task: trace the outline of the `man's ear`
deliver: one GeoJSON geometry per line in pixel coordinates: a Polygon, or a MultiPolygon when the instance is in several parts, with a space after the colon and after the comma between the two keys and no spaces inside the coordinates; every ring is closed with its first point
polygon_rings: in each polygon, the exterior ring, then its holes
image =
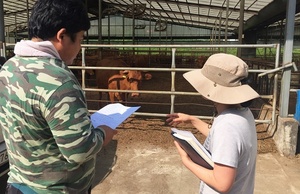
{"type": "Polygon", "coordinates": [[[53,38],[49,39],[52,43],[53,45],[56,49],[58,51],[62,50],[64,43],[63,41],[65,36],[66,36],[66,30],[67,29],[63,28],[62,29],[61,28],[53,38]]]}
{"type": "Polygon", "coordinates": [[[66,33],[66,29],[64,28],[61,29],[57,32],[56,37],[57,41],[62,42],[64,37],[65,37],[66,33]]]}

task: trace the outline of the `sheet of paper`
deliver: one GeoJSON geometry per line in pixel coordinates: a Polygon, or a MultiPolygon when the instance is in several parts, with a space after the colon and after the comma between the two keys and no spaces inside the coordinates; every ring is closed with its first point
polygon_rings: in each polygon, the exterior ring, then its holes
{"type": "Polygon", "coordinates": [[[96,127],[100,125],[106,125],[112,128],[113,129],[115,129],[125,120],[133,113],[138,109],[141,107],[139,106],[135,107],[131,107],[125,106],[119,103],[112,103],[114,104],[109,104],[99,110],[91,115],[91,120],[94,127],[96,127]]]}

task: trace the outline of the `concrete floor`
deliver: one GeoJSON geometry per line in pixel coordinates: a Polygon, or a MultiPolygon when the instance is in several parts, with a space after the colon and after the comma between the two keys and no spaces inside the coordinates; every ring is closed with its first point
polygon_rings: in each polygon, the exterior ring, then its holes
{"type": "MultiPolygon", "coordinates": [[[[180,194],[194,194],[198,193],[199,181],[194,175],[183,166],[178,155],[176,150],[172,147],[165,149],[148,145],[133,148],[130,146],[123,148],[117,149],[113,140],[107,148],[102,150],[98,155],[97,168],[92,194],[180,194]]],[[[255,189],[255,194],[300,194],[300,158],[295,158],[291,159],[281,156],[276,153],[267,153],[265,154],[259,154],[257,160],[256,182],[255,189]]],[[[7,177],[2,177],[0,188],[3,189],[7,177]]]]}
{"type": "MultiPolygon", "coordinates": [[[[199,181],[195,176],[182,165],[178,154],[174,147],[165,149],[149,145],[138,147],[129,147],[114,149],[113,141],[107,148],[98,155],[97,172],[92,194],[98,194],[102,193],[109,194],[194,194],[198,193],[199,181]]],[[[257,166],[256,179],[255,194],[300,194],[300,158],[289,159],[276,153],[268,153],[266,154],[259,154],[257,160],[257,166]]]]}

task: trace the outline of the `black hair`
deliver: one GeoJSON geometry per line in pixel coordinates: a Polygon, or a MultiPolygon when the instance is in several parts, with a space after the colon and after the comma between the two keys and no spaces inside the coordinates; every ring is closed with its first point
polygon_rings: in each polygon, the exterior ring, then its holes
{"type": "Polygon", "coordinates": [[[37,0],[33,7],[29,21],[29,38],[39,38],[45,41],[50,39],[54,37],[60,29],[65,28],[67,33],[70,37],[72,41],[75,41],[75,34],[81,31],[87,31],[90,27],[90,23],[86,9],[86,8],[82,0],[37,0]]]}

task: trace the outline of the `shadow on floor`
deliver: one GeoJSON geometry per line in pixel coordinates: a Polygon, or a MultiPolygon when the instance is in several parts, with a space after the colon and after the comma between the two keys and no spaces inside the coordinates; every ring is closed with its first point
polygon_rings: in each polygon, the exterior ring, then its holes
{"type": "Polygon", "coordinates": [[[115,164],[117,160],[116,152],[117,146],[117,140],[112,140],[107,146],[102,148],[102,149],[97,155],[96,161],[95,176],[92,185],[92,187],[100,183],[111,173],[112,169],[115,164]]]}

